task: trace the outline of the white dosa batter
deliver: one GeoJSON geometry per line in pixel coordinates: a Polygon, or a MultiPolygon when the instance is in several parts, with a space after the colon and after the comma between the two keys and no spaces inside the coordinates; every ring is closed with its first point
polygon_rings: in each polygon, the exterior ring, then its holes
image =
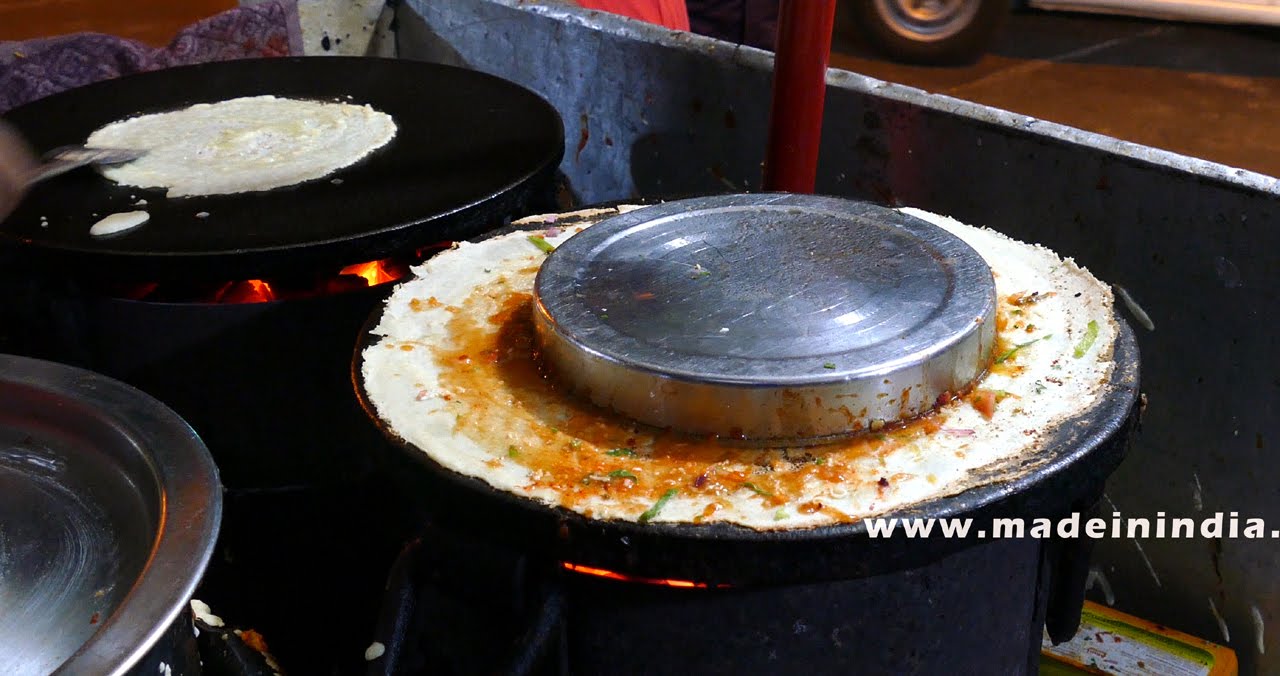
{"type": "Polygon", "coordinates": [[[167,188],[171,197],[263,191],[318,179],[353,164],[389,142],[398,130],[392,117],[367,105],[286,99],[269,96],[254,96],[196,105],[181,110],[140,116],[110,124],[89,135],[87,147],[147,150],[144,156],[132,162],[104,169],[104,176],[119,184],[148,188],[167,188]]]}
{"type": "Polygon", "coordinates": [[[121,233],[139,226],[149,221],[149,214],[145,211],[131,211],[110,214],[96,222],[89,230],[90,236],[99,237],[121,233]]]}

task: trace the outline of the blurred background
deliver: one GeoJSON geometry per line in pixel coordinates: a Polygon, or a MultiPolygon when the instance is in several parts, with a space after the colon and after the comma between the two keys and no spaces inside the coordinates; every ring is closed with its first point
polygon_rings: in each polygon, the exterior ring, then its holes
{"type": "MultiPolygon", "coordinates": [[[[1280,59],[1275,58],[1280,29],[1261,24],[1280,20],[1280,7],[1262,0],[1233,3],[1233,15],[1221,9],[1224,3],[1195,0],[1080,0],[1072,6],[1095,5],[1094,10],[1150,11],[1152,7],[1202,19],[1253,22],[1234,25],[1130,17],[1113,14],[1042,10],[1007,0],[845,0],[839,12],[832,65],[879,78],[1262,173],[1280,177],[1280,135],[1269,133],[1280,111],[1280,59]]],[[[84,31],[105,32],[163,47],[182,26],[237,5],[236,0],[122,0],[110,3],[93,0],[0,0],[0,40],[14,40],[84,31]]]]}

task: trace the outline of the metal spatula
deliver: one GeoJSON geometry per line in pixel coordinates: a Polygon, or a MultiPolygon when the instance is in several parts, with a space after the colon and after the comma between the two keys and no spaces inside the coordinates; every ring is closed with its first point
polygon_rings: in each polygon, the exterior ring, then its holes
{"type": "Polygon", "coordinates": [[[28,187],[39,182],[59,175],[74,169],[91,164],[102,165],[113,165],[132,161],[146,154],[145,150],[109,148],[90,148],[82,146],[65,146],[52,150],[44,155],[40,164],[27,176],[26,183],[28,187]]]}

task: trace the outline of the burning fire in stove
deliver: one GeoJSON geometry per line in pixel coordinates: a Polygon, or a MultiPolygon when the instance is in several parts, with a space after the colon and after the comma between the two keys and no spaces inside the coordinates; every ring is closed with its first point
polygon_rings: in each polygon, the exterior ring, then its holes
{"type": "Polygon", "coordinates": [[[145,283],[125,285],[113,289],[113,296],[139,301],[220,304],[266,303],[281,300],[292,300],[332,295],[366,289],[395,281],[409,274],[410,267],[440,249],[449,247],[450,243],[442,243],[414,251],[410,256],[364,262],[344,267],[335,274],[301,279],[245,280],[208,283],[175,284],[145,283]]]}
{"type": "Polygon", "coordinates": [[[577,573],[626,582],[681,588],[729,588],[729,585],[671,579],[665,579],[649,578],[627,575],[604,569],[596,568],[562,561],[561,566],[566,570],[577,573]]]}
{"type": "Polygon", "coordinates": [[[341,270],[339,275],[352,275],[362,277],[370,287],[397,280],[404,275],[406,271],[388,261],[374,261],[345,267],[341,270]]]}
{"type": "MultiPolygon", "coordinates": [[[[336,277],[323,281],[318,293],[306,295],[329,295],[362,288],[367,288],[394,281],[408,273],[408,266],[391,260],[379,260],[344,267],[336,277]]],[[[295,293],[277,291],[276,285],[263,280],[249,280],[241,282],[228,282],[214,294],[213,303],[259,303],[300,297],[295,293]]]]}

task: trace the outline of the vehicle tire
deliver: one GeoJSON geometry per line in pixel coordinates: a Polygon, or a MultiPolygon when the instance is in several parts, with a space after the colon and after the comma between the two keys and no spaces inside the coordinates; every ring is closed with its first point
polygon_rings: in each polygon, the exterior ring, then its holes
{"type": "Polygon", "coordinates": [[[852,18],[871,47],[894,60],[906,63],[933,65],[954,65],[974,62],[988,49],[1004,24],[1011,10],[1010,0],[850,0],[849,9],[852,18]]]}

